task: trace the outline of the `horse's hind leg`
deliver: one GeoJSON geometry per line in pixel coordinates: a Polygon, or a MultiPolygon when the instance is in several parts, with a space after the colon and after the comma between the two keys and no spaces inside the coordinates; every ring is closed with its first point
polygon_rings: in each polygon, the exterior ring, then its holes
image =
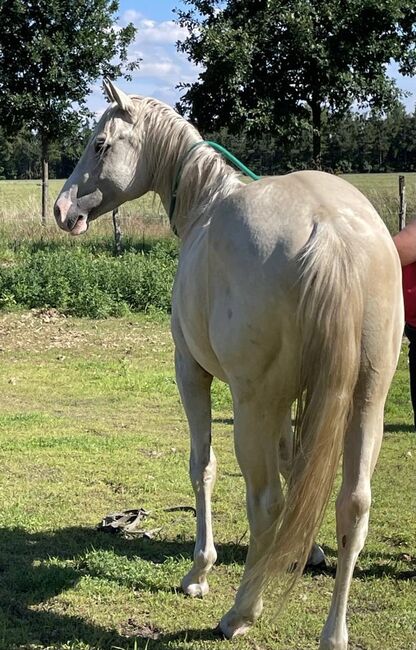
{"type": "Polygon", "coordinates": [[[361,370],[359,381],[354,395],[353,414],[346,434],[344,450],[342,486],[336,504],[338,555],[337,572],[330,611],[320,639],[320,650],[348,650],[348,634],[346,620],[347,601],[353,573],[357,558],[364,545],[367,536],[371,498],[370,480],[378,457],[383,435],[383,416],[384,404],[396,364],[395,350],[389,350],[389,344],[381,345],[376,350],[367,349],[365,366],[361,370]]]}
{"type": "Polygon", "coordinates": [[[262,593],[266,576],[263,569],[257,570],[259,561],[263,559],[273,541],[275,525],[283,507],[284,499],[279,474],[278,442],[281,429],[289,411],[289,407],[280,415],[273,406],[276,401],[276,394],[271,398],[260,390],[255,398],[238,403],[234,395],[235,415],[235,439],[236,455],[246,483],[247,512],[250,528],[250,544],[246,562],[245,573],[232,608],[221,620],[220,629],[227,638],[245,633],[262,612],[262,593]]]}
{"type": "MultiPolygon", "coordinates": [[[[293,432],[291,419],[291,412],[289,412],[282,426],[282,432],[279,444],[280,472],[287,482],[291,473],[293,461],[293,432]]],[[[323,549],[315,542],[314,542],[307,561],[306,566],[313,568],[325,566],[326,559],[323,549]]]]}
{"type": "Polygon", "coordinates": [[[216,552],[214,546],[211,519],[211,494],[215,483],[216,473],[216,460],[211,447],[211,407],[210,392],[212,377],[199,366],[186,350],[183,345],[181,351],[176,348],[175,359],[177,381],[189,425],[191,440],[190,465],[190,475],[196,499],[197,523],[196,540],[194,552],[194,560],[192,568],[182,581],[182,588],[186,594],[193,596],[204,596],[209,589],[206,577],[216,560],[216,552]]]}

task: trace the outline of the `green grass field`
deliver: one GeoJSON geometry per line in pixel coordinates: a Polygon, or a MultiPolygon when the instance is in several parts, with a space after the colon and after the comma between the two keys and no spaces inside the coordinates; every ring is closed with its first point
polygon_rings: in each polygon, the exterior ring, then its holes
{"type": "MultiPolygon", "coordinates": [[[[351,174],[342,176],[348,181],[352,183],[366,195],[379,212],[392,232],[396,232],[398,225],[398,174],[390,173],[388,174],[351,174]]],[[[0,220],[7,221],[24,220],[38,223],[41,203],[41,185],[39,180],[31,181],[0,181],[0,220]]],[[[149,230],[149,228],[166,230],[166,216],[159,199],[150,193],[139,200],[127,203],[120,208],[120,216],[125,229],[129,232],[141,232],[149,230]]],[[[405,173],[408,214],[408,219],[416,218],[416,173],[405,173]]],[[[64,181],[54,179],[50,181],[49,201],[51,210],[54,201],[62,186],[64,181]]],[[[103,229],[103,222],[110,225],[109,215],[102,218],[99,227],[103,229]]],[[[93,229],[97,229],[96,222],[93,229]]]]}
{"type": "MultiPolygon", "coordinates": [[[[63,317],[51,310],[0,315],[0,460],[3,470],[0,476],[0,646],[1,650],[98,650],[147,648],[151,650],[227,650],[231,644],[214,637],[212,630],[231,603],[241,577],[248,538],[243,481],[233,454],[231,405],[227,387],[217,382],[214,388],[214,444],[220,465],[213,506],[215,534],[219,557],[211,578],[211,593],[202,601],[185,598],[178,589],[179,581],[190,565],[195,524],[191,513],[164,513],[163,507],[194,504],[188,476],[188,434],[173,375],[173,353],[167,316],[135,316],[97,321],[63,317]],[[96,524],[109,512],[140,507],[153,511],[144,528],[161,528],[154,539],[121,539],[95,530],[96,524]]],[[[412,430],[405,353],[404,349],[387,406],[385,439],[373,484],[373,504],[369,538],[354,575],[349,610],[351,650],[416,650],[416,533],[415,510],[416,439],[412,430]]],[[[307,574],[299,581],[286,609],[277,616],[277,599],[270,593],[263,618],[247,637],[231,642],[235,650],[306,650],[315,648],[330,602],[336,562],[333,500],[318,538],[328,555],[329,571],[319,575],[307,574]]]]}

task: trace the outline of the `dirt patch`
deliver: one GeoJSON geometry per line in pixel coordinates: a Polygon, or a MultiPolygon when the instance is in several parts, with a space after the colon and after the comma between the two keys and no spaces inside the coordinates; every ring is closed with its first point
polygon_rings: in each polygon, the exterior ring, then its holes
{"type": "Polygon", "coordinates": [[[134,619],[130,618],[120,626],[120,632],[123,636],[130,637],[136,637],[155,640],[159,639],[161,635],[161,631],[156,628],[150,624],[141,624],[134,619]]]}

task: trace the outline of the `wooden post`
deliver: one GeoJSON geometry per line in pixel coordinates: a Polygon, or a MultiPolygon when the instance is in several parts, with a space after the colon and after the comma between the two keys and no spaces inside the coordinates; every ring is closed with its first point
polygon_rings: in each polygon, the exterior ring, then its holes
{"type": "Polygon", "coordinates": [[[117,217],[118,213],[118,207],[114,211],[113,209],[112,217],[114,229],[115,247],[115,251],[116,255],[121,255],[123,246],[122,245],[122,233],[120,225],[117,217]]]}
{"type": "Polygon", "coordinates": [[[399,230],[401,230],[405,227],[406,223],[406,204],[405,181],[405,177],[401,175],[399,177],[399,230]]]}
{"type": "Polygon", "coordinates": [[[49,143],[46,136],[42,135],[41,145],[42,155],[42,216],[41,214],[42,225],[45,226],[47,222],[48,210],[48,191],[49,169],[49,160],[48,162],[49,154],[49,143]]]}

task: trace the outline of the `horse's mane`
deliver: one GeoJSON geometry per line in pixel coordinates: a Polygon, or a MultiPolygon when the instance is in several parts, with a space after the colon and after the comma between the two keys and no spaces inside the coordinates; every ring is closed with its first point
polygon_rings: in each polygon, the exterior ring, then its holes
{"type": "MultiPolygon", "coordinates": [[[[147,165],[151,171],[153,189],[164,192],[166,197],[170,195],[174,178],[180,171],[180,179],[175,210],[175,217],[184,217],[191,213],[202,210],[218,196],[225,196],[241,184],[239,174],[232,169],[217,152],[208,146],[197,147],[186,157],[187,152],[193,144],[203,140],[197,130],[169,105],[153,98],[131,95],[135,105],[135,110],[132,119],[134,123],[137,142],[145,142],[145,152],[147,165]]],[[[110,136],[112,130],[117,128],[114,120],[109,119],[108,130],[110,136]]]]}

